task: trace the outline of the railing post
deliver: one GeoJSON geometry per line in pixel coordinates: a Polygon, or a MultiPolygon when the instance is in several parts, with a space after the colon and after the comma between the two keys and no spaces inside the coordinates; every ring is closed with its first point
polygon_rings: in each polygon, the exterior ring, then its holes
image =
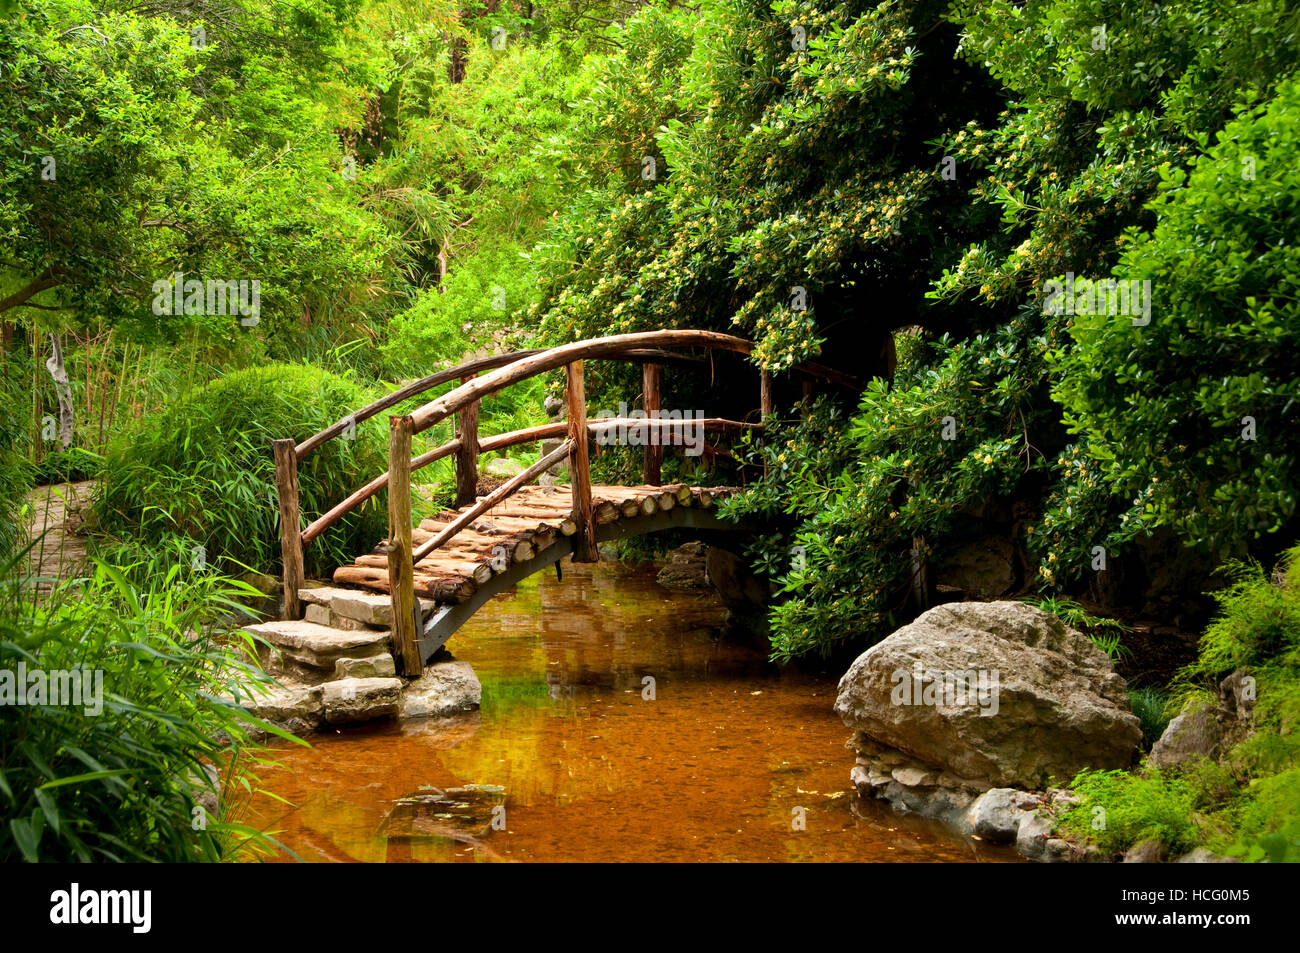
{"type": "MultiPolygon", "coordinates": [[[[480,402],[476,400],[459,411],[457,436],[461,439],[461,446],[456,459],[457,491],[455,503],[457,507],[473,504],[477,496],[478,469],[477,460],[479,451],[478,438],[478,422],[480,402]]],[[[472,376],[460,379],[461,385],[471,380],[472,376]]]]}
{"type": "Polygon", "coordinates": [[[585,398],[583,361],[579,360],[566,365],[566,394],[569,438],[572,442],[569,462],[573,504],[572,517],[579,527],[574,539],[574,550],[572,558],[574,562],[599,562],[589,467],[588,434],[585,398]]]}
{"type": "Polygon", "coordinates": [[[388,563],[393,620],[392,631],[393,646],[403,674],[409,677],[419,676],[422,670],[416,622],[412,553],[411,458],[412,421],[410,416],[391,416],[390,424],[388,502],[389,518],[388,563]]]}
{"type": "Polygon", "coordinates": [[[762,416],[765,417],[771,414],[773,410],[772,385],[772,380],[771,373],[766,370],[761,371],[760,386],[760,407],[762,416]]]}
{"type": "MultiPolygon", "coordinates": [[[[658,418],[661,407],[660,383],[661,373],[660,365],[646,362],[643,366],[643,404],[647,417],[653,419],[658,418]]],[[[655,486],[661,485],[661,467],[663,456],[663,449],[660,434],[649,434],[644,447],[644,481],[646,485],[655,486]]]]}
{"type": "Polygon", "coordinates": [[[289,620],[300,618],[301,610],[298,594],[304,579],[304,567],[300,520],[299,488],[294,439],[276,439],[273,445],[276,487],[279,509],[284,604],[282,619],[289,620]]]}

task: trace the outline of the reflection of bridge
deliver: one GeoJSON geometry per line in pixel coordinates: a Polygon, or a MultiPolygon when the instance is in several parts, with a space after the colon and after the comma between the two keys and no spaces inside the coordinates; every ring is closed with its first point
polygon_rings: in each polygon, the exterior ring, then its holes
{"type": "MultiPolygon", "coordinates": [[[[720,418],[660,419],[660,366],[692,359],[664,348],[692,346],[748,354],[754,345],[744,339],[707,331],[667,330],[619,335],[481,359],[425,377],[344,418],[298,445],[291,439],[275,441],[276,482],[279,501],[286,619],[300,616],[304,548],[340,518],[387,487],[390,537],[373,552],[334,572],[334,582],[390,594],[393,649],[402,672],[412,676],[489,597],[569,555],[578,562],[596,562],[598,542],[686,527],[705,535],[747,528],[716,516],[716,504],[737,491],[734,487],[661,486],[662,445],[699,441],[705,433],[734,433],[763,426],[720,418]],[[407,414],[390,417],[389,468],[302,529],[299,511],[297,464],[315,448],[350,431],[361,422],[420,393],[455,380],[459,387],[407,414]],[[561,367],[566,370],[567,421],[479,439],[477,424],[480,399],[512,384],[561,367]],[[583,369],[588,359],[629,361],[643,364],[643,418],[587,418],[583,369]],[[588,441],[618,432],[636,435],[645,448],[643,486],[593,486],[590,481],[588,441]],[[458,509],[412,526],[411,472],[454,454],[456,461],[458,509]],[[561,445],[484,497],[476,497],[478,453],[562,437],[561,445]],[[459,422],[455,438],[412,459],[412,437],[455,414],[459,422]],[[571,479],[568,487],[530,486],[542,473],[567,460],[571,479]]],[[[821,365],[803,364],[794,369],[805,377],[804,394],[810,393],[813,378],[855,387],[853,379],[821,365]]],[[[759,410],[764,418],[772,412],[772,377],[766,370],[761,375],[759,410]]]]}

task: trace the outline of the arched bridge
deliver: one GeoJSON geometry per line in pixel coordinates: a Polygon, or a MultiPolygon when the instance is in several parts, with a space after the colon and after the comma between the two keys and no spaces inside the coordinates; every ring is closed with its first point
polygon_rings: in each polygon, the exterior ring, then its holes
{"type": "MultiPolygon", "coordinates": [[[[721,333],[693,330],[665,330],[612,336],[475,360],[420,379],[345,417],[305,441],[277,440],[274,446],[282,546],[285,620],[300,618],[303,609],[303,549],[339,519],[382,490],[388,491],[389,539],[334,574],[334,584],[387,594],[391,602],[392,647],[402,673],[413,675],[486,600],[568,555],[578,562],[596,562],[599,542],[686,527],[706,536],[751,528],[717,518],[715,504],[738,491],[738,487],[660,485],[663,446],[702,440],[704,435],[759,430],[772,411],[772,375],[760,372],[757,423],[715,418],[660,416],[661,367],[700,360],[672,349],[701,348],[749,355],[753,342],[721,333]],[[297,464],[324,443],[344,435],[361,422],[451,380],[461,382],[454,390],[405,414],[390,417],[389,468],[303,528],[300,521],[297,464]],[[479,404],[484,397],[521,381],[562,367],[566,374],[567,421],[486,437],[478,433],[479,404]],[[633,361],[643,366],[643,417],[588,419],[584,386],[585,360],[633,361]],[[637,435],[644,448],[644,484],[637,486],[592,486],[589,465],[589,441],[620,433],[637,435]],[[413,525],[410,474],[450,455],[456,458],[457,509],[413,525]],[[479,454],[556,438],[563,441],[534,464],[483,497],[476,496],[479,454]],[[412,458],[412,437],[456,414],[455,438],[412,458]],[[566,461],[571,475],[568,486],[533,486],[542,474],[566,461]]],[[[805,363],[794,368],[808,396],[815,380],[860,389],[855,379],[819,364],[805,363]]]]}

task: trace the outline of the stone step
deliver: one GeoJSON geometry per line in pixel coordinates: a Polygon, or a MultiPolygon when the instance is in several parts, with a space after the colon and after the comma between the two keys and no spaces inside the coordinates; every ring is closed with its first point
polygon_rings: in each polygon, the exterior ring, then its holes
{"type": "Polygon", "coordinates": [[[333,673],[342,659],[357,660],[389,655],[390,632],[375,629],[345,630],[328,627],[303,620],[265,622],[246,626],[243,630],[264,639],[283,653],[285,657],[304,666],[333,673]]]}
{"type": "Polygon", "coordinates": [[[257,717],[283,728],[293,734],[300,736],[309,734],[320,726],[323,718],[323,687],[319,685],[311,686],[287,681],[268,690],[260,687],[253,697],[242,697],[238,702],[257,717]]]}
{"type": "Polygon", "coordinates": [[[398,714],[404,683],[400,678],[346,678],[325,683],[322,694],[324,720],[330,724],[352,723],[384,717],[392,717],[398,714]]]}
{"type": "MultiPolygon", "coordinates": [[[[392,609],[391,598],[387,595],[357,590],[326,586],[300,590],[299,597],[306,604],[309,619],[326,623],[341,629],[348,629],[357,624],[382,628],[392,628],[392,609]],[[322,614],[322,610],[328,614],[328,620],[322,614]]],[[[426,599],[419,599],[420,608],[425,615],[434,608],[434,602],[426,599]]]]}

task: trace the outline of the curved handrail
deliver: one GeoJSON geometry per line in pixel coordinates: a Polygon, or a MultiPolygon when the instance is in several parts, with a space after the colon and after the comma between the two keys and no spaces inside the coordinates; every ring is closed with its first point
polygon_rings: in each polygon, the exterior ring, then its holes
{"type": "Polygon", "coordinates": [[[692,330],[662,330],[650,332],[639,332],[585,340],[555,347],[538,354],[530,355],[461,385],[447,394],[416,409],[410,415],[413,433],[422,432],[467,405],[518,381],[582,360],[610,358],[635,349],[660,346],[699,346],[745,354],[752,353],[754,343],[745,339],[716,332],[692,330]]]}
{"type": "MultiPolygon", "coordinates": [[[[510,364],[520,359],[541,353],[547,349],[535,348],[480,358],[444,369],[412,382],[358,410],[341,418],[329,426],[296,445],[293,452],[299,462],[315,449],[342,434],[350,425],[354,426],[410,398],[447,382],[472,376],[510,364]]],[[[696,362],[698,358],[655,349],[633,349],[622,356],[625,360],[641,363],[696,362]]],[[[829,369],[822,369],[828,373],[811,373],[832,379],[829,375],[839,374],[829,369]]],[[[807,365],[811,368],[820,368],[820,365],[807,365]]]]}
{"type": "MultiPolygon", "coordinates": [[[[758,429],[759,425],[728,420],[721,418],[705,418],[682,422],[645,418],[599,418],[588,423],[588,431],[592,436],[621,427],[629,429],[670,429],[673,424],[698,426],[708,432],[742,429],[758,429]]],[[[388,485],[390,472],[386,471],[367,483],[308,525],[302,532],[302,544],[308,545],[342,517],[388,485]]],[[[481,439],[478,444],[480,452],[489,453],[515,446],[566,435],[568,423],[560,422],[526,428],[481,439]]],[[[462,442],[458,437],[411,459],[410,467],[411,473],[461,450],[462,442]]]]}

